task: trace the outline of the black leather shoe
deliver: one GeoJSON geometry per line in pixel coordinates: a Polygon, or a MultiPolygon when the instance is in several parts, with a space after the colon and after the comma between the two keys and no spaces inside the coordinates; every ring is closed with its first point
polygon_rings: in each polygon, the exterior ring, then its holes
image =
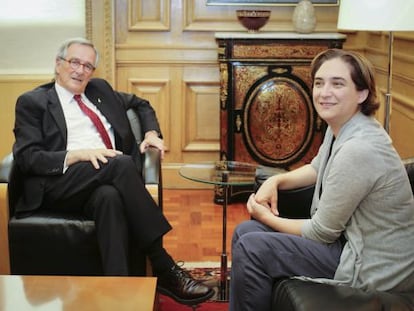
{"type": "Polygon", "coordinates": [[[204,302],[213,296],[215,290],[192,278],[192,277],[187,271],[176,265],[174,265],[171,270],[160,275],[158,275],[157,288],[160,293],[168,296],[180,303],[188,305],[195,305],[204,302]]]}

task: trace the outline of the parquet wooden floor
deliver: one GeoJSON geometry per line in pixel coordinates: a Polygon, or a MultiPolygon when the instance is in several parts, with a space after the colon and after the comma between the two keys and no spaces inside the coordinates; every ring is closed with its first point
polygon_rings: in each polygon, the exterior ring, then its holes
{"type": "MultiPolygon", "coordinates": [[[[220,262],[222,239],[222,205],[215,204],[213,200],[214,196],[213,190],[188,190],[164,189],[163,195],[164,213],[174,229],[164,236],[164,246],[175,260],[182,260],[186,262],[199,262],[203,261],[220,262]]],[[[246,210],[244,203],[234,203],[228,205],[227,212],[227,251],[229,260],[231,259],[230,248],[231,237],[235,226],[242,221],[249,219],[249,215],[246,210]]]]}

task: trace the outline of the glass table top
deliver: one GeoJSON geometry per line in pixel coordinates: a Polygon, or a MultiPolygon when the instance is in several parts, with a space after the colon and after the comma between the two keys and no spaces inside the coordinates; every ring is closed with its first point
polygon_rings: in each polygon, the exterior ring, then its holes
{"type": "Polygon", "coordinates": [[[209,184],[219,185],[234,186],[253,185],[255,181],[256,170],[258,166],[254,164],[252,164],[234,161],[218,161],[214,162],[203,162],[191,164],[186,164],[180,168],[179,173],[184,178],[198,182],[209,184]]]}

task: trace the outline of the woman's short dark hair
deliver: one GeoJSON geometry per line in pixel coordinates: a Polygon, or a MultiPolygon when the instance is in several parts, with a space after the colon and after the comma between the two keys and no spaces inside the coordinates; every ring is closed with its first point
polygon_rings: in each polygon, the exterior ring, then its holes
{"type": "Polygon", "coordinates": [[[377,100],[377,95],[375,79],[375,72],[371,63],[365,57],[358,53],[339,49],[329,49],[318,54],[313,60],[311,66],[311,75],[312,81],[314,81],[315,75],[324,62],[332,59],[339,58],[349,65],[351,78],[355,85],[358,91],[368,90],[368,95],[365,101],[360,104],[360,109],[362,113],[369,116],[374,114],[379,107],[379,103],[377,100]]]}

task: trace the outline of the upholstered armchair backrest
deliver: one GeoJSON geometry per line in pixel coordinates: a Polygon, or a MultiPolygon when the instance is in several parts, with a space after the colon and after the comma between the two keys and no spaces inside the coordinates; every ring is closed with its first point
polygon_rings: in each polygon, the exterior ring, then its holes
{"type": "Polygon", "coordinates": [[[0,183],[7,183],[9,180],[10,173],[13,161],[13,157],[12,153],[10,153],[3,159],[2,160],[0,166],[0,183]]]}

